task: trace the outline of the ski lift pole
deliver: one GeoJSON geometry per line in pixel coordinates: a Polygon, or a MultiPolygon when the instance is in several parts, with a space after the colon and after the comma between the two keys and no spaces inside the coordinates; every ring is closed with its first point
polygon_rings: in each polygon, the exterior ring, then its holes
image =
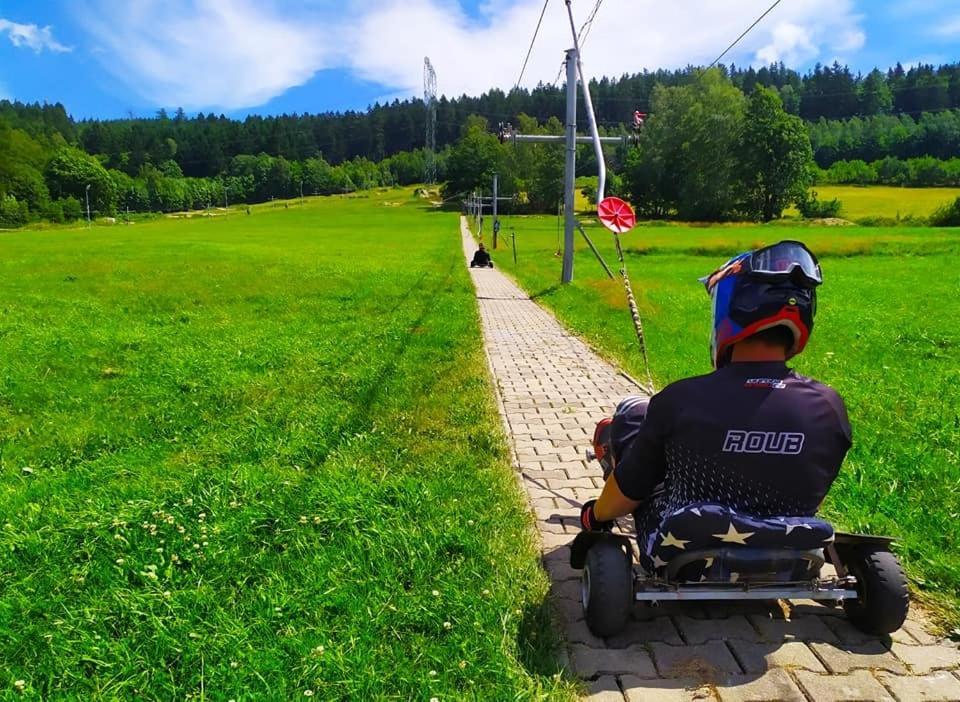
{"type": "Polygon", "coordinates": [[[581,85],[585,106],[585,112],[587,117],[596,157],[598,164],[598,179],[597,202],[603,201],[605,194],[606,169],[600,136],[598,130],[588,83],[583,70],[579,42],[572,11],[572,5],[571,0],[565,0],[574,46],[574,54],[577,72],[581,85]]]}

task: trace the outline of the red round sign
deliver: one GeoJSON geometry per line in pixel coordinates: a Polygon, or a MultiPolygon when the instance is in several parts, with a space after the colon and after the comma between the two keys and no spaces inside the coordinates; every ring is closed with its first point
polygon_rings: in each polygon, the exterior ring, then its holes
{"type": "Polygon", "coordinates": [[[600,221],[610,230],[618,234],[627,232],[636,225],[636,216],[630,205],[622,199],[610,196],[599,202],[597,210],[600,221]]]}

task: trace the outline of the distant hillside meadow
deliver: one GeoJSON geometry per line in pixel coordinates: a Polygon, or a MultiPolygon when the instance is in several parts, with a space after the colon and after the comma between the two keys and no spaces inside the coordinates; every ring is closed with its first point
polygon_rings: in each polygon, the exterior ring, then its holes
{"type": "MultiPolygon", "coordinates": [[[[262,202],[305,195],[341,193],[422,182],[425,170],[423,102],[415,99],[371,106],[367,111],[229,119],[222,115],[159,111],[154,118],[73,121],[64,105],[30,105],[0,100],[0,228],[12,228],[40,220],[59,222],[143,212],[168,212],[262,202]]],[[[717,185],[713,193],[688,193],[678,177],[696,182],[696,164],[671,162],[670,172],[658,175],[652,166],[665,151],[648,140],[607,151],[613,193],[631,196],[652,217],[694,216],[701,219],[769,219],[781,215],[780,199],[799,200],[805,181],[940,187],[960,185],[960,64],[903,66],[856,76],[843,65],[819,66],[803,75],[780,64],[759,69],[727,67],[714,71],[728,88],[719,104],[704,90],[702,69],[648,72],[592,81],[591,89],[602,133],[636,136],[629,127],[635,109],[650,113],[647,127],[672,134],[680,128],[665,107],[670,95],[688,95],[708,106],[707,114],[727,122],[727,144],[702,145],[723,165],[739,153],[733,146],[744,127],[738,105],[762,88],[785,115],[802,119],[810,153],[800,155],[813,174],[808,178],[791,177],[788,190],[762,208],[750,182],[767,182],[754,163],[752,173],[718,173],[732,182],[717,185]]],[[[561,133],[565,102],[563,86],[542,85],[532,90],[490,91],[478,97],[441,98],[437,103],[437,180],[456,184],[444,193],[452,200],[476,187],[488,188],[493,171],[501,174],[504,194],[517,196],[511,207],[514,212],[553,212],[560,195],[561,149],[550,146],[498,150],[489,144],[461,145],[472,124],[493,137],[502,121],[549,133],[561,133]]],[[[578,153],[578,174],[596,173],[593,150],[584,145],[578,153]]]]}

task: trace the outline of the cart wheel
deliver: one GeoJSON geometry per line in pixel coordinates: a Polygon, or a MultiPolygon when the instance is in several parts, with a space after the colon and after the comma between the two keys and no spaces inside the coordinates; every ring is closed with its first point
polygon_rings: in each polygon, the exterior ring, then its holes
{"type": "Polygon", "coordinates": [[[633,579],[631,555],[625,552],[621,546],[614,542],[600,541],[588,551],[584,568],[581,578],[581,596],[586,622],[591,632],[602,638],[615,635],[623,629],[628,620],[633,599],[633,579]]]}
{"type": "Polygon", "coordinates": [[[844,558],[844,565],[857,580],[858,599],[844,600],[844,609],[851,623],[865,633],[879,635],[892,633],[902,626],[909,608],[909,597],[906,577],[896,556],[890,551],[872,546],[860,546],[849,551],[848,559],[844,558]]]}

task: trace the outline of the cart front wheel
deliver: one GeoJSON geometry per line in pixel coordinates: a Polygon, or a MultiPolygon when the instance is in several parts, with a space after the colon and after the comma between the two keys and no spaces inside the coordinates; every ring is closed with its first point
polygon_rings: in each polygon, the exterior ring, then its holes
{"type": "Polygon", "coordinates": [[[631,556],[619,543],[608,541],[600,541],[589,549],[581,579],[581,598],[587,626],[593,634],[603,638],[612,636],[620,632],[627,623],[633,601],[633,578],[631,556]]]}

